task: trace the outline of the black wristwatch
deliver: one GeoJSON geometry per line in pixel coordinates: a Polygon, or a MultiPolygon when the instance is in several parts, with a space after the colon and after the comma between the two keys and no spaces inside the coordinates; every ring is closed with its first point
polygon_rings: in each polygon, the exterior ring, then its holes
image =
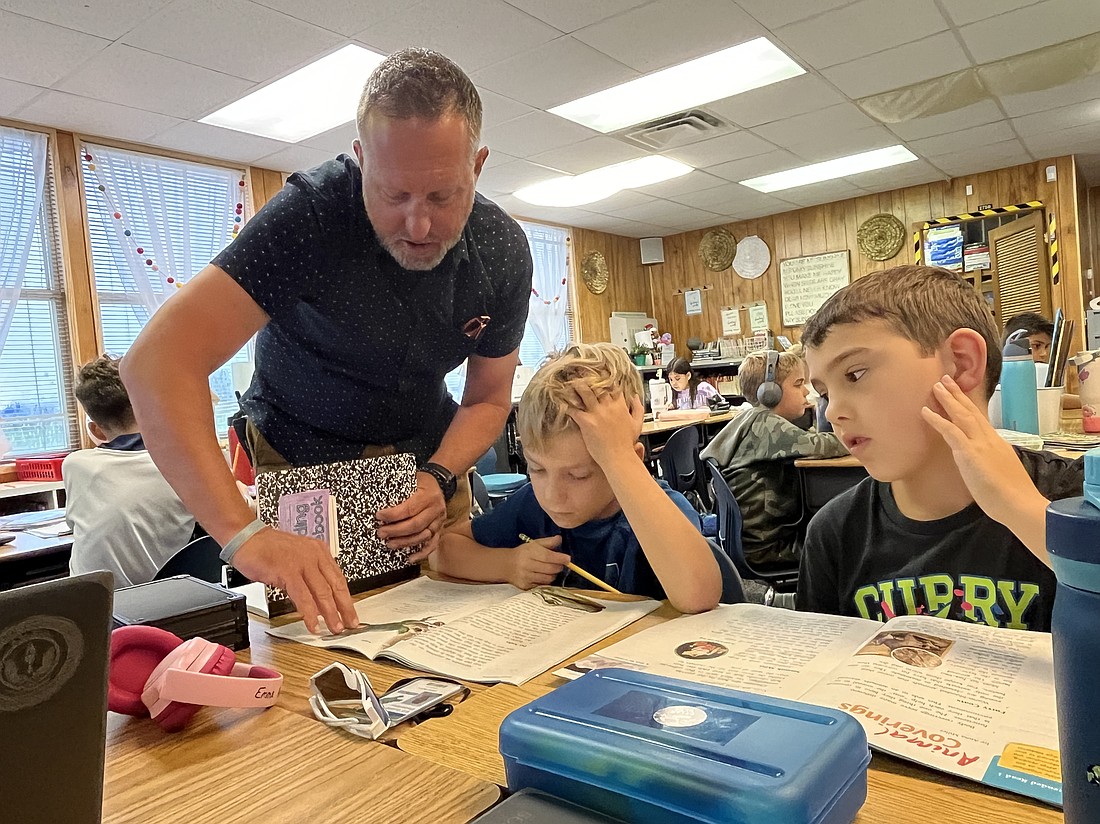
{"type": "Polygon", "coordinates": [[[430,462],[423,465],[419,470],[431,475],[437,482],[443,494],[445,501],[449,502],[455,494],[457,489],[457,480],[456,475],[445,467],[436,463],[430,462]]]}

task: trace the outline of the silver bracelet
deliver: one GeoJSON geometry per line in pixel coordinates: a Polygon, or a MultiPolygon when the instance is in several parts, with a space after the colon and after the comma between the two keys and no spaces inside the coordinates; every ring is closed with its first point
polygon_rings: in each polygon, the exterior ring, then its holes
{"type": "Polygon", "coordinates": [[[257,533],[269,526],[257,518],[241,529],[223,548],[220,554],[221,560],[231,565],[233,557],[241,547],[245,543],[257,533]]]}

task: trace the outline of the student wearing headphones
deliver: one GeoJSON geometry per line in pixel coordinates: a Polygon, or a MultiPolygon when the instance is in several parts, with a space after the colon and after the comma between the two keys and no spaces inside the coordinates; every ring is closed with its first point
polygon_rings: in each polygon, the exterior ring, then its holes
{"type": "Polygon", "coordinates": [[[726,425],[703,451],[702,457],[716,459],[737,501],[743,517],[743,544],[746,560],[755,567],[774,565],[788,566],[799,561],[804,530],[801,491],[794,460],[803,457],[838,457],[848,453],[836,434],[805,431],[794,423],[803,417],[810,404],[808,378],[800,344],[784,352],[753,352],[745,358],[738,370],[742,392],[754,407],[726,425]]]}

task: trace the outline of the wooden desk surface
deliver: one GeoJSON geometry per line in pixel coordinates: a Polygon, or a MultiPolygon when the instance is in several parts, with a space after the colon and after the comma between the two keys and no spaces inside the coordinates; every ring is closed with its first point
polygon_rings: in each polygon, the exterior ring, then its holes
{"type": "Polygon", "coordinates": [[[166,735],[150,721],[109,715],[103,824],[221,824],[232,821],[284,824],[347,822],[465,823],[497,802],[501,791],[493,783],[402,752],[390,746],[357,738],[276,706],[265,711],[202,709],[183,732],[166,735]]]}
{"type": "Polygon", "coordinates": [[[66,553],[71,550],[73,539],[72,535],[47,538],[40,537],[21,531],[12,542],[0,546],[0,564],[61,553],[66,553]]]}
{"type": "Polygon", "coordinates": [[[663,432],[669,432],[689,426],[700,425],[723,424],[738,416],[740,410],[731,410],[725,412],[694,420],[647,421],[642,425],[641,436],[643,437],[663,432]]]}

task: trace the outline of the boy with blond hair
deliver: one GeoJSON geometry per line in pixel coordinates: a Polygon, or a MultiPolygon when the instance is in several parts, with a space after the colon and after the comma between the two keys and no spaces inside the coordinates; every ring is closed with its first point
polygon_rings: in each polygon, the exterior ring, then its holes
{"type": "Polygon", "coordinates": [[[714,458],[740,507],[743,520],[742,540],[745,559],[755,567],[796,565],[800,557],[804,525],[801,488],[794,460],[801,457],[829,458],[848,454],[838,437],[831,433],[809,432],[796,425],[809,407],[809,388],[801,345],[771,356],[776,358],[774,381],[782,390],[777,404],[769,407],[758,400],[758,390],[764,382],[768,352],[753,352],[744,359],[738,370],[742,393],[754,407],[727,424],[702,453],[702,458],[714,458]]]}
{"type": "MultiPolygon", "coordinates": [[[[623,592],[667,599],[681,612],[701,612],[717,606],[722,590],[721,574],[709,544],[701,534],[698,516],[684,497],[650,476],[642,460],[643,449],[638,440],[643,415],[642,384],[638,373],[621,348],[604,344],[575,344],[535,374],[523,395],[517,415],[517,429],[528,464],[531,482],[487,513],[444,534],[440,549],[430,557],[432,568],[452,577],[478,581],[507,582],[524,589],[557,582],[569,561],[623,592]],[[536,539],[524,543],[521,534],[536,539]]],[[[587,583],[567,570],[563,585],[589,587],[587,583]]]]}
{"type": "Polygon", "coordinates": [[[927,614],[1001,627],[1049,631],[1055,586],[1045,542],[1045,509],[1051,500],[1082,494],[1083,462],[1010,446],[989,424],[985,408],[1002,369],[999,336],[986,305],[969,284],[947,270],[922,266],[903,266],[861,278],[833,295],[805,325],[802,338],[813,383],[829,399],[827,417],[845,445],[872,476],[831,501],[811,520],[804,547],[797,598],[798,609],[884,620],[903,614],[927,614]]]}

